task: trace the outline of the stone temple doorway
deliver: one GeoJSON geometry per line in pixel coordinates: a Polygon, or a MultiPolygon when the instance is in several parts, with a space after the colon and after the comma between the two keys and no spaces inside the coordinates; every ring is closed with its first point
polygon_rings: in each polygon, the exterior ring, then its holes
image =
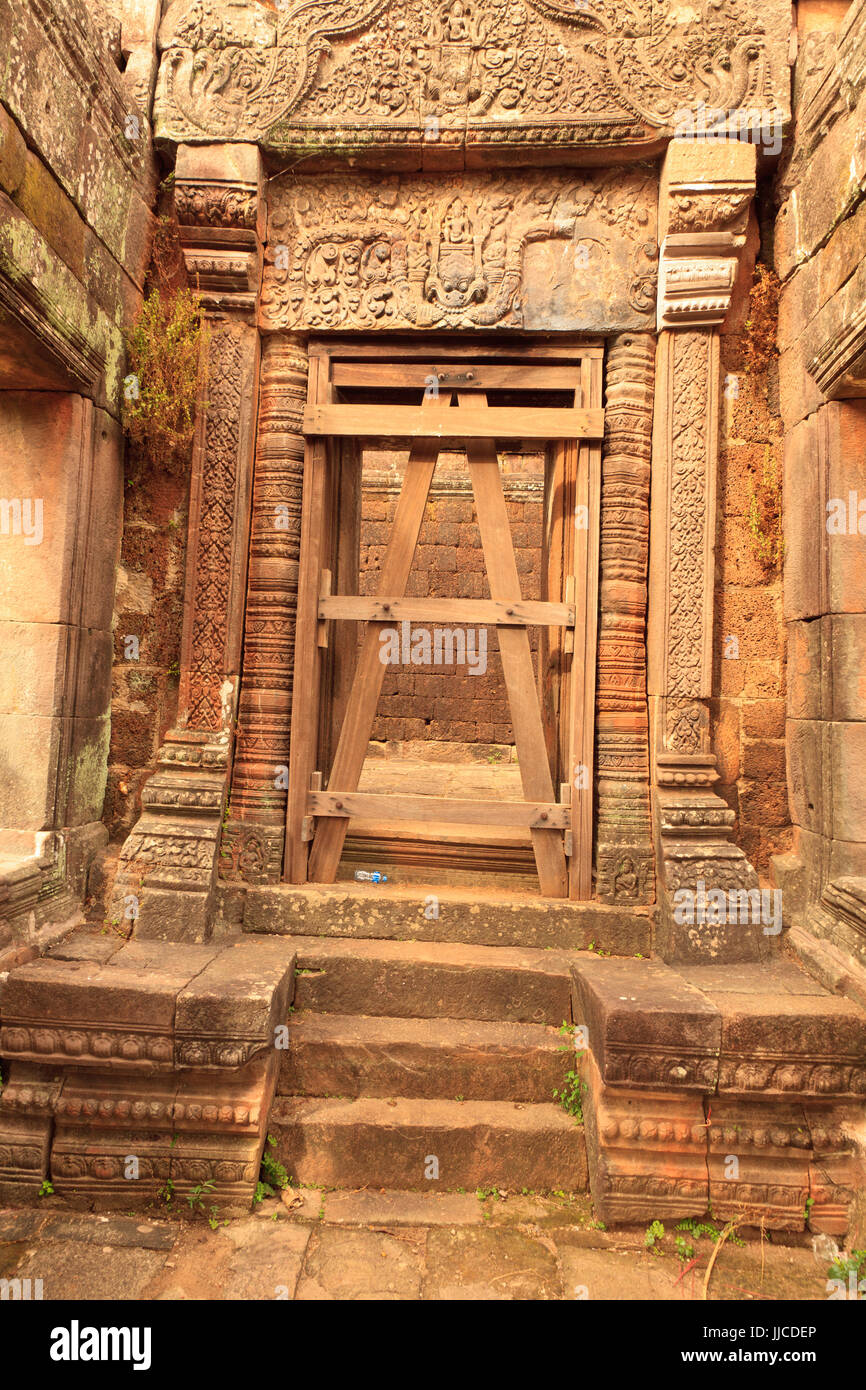
{"type": "Polygon", "coordinates": [[[286,842],[285,875],[290,883],[331,882],[361,856],[441,871],[445,866],[490,871],[514,860],[535,871],[543,896],[582,898],[591,895],[592,781],[597,626],[603,346],[597,343],[449,339],[372,341],[360,339],[312,343],[304,432],[306,440],[286,842]],[[373,727],[388,668],[441,667],[466,689],[465,667],[486,671],[489,633],[509,710],[515,757],[511,778],[473,777],[471,762],[450,780],[420,767],[417,786],[369,758],[373,727]],[[463,597],[457,582],[444,593],[409,583],[435,470],[442,457],[465,459],[483,558],[482,596],[463,597]],[[527,598],[519,576],[499,463],[505,450],[532,450],[543,459],[543,514],[537,599],[527,598]],[[378,574],[359,584],[359,543],[363,465],[370,447],[386,443],[397,450],[402,491],[383,534],[378,574]]]}

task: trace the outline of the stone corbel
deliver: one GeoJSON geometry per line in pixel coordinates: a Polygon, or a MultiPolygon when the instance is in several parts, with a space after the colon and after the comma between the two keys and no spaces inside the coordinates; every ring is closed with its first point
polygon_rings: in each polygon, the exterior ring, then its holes
{"type": "Polygon", "coordinates": [[[740,140],[673,140],[668,151],[661,179],[659,229],[660,248],[658,330],[679,326],[721,325],[730,304],[755,184],[756,149],[740,140]]]}
{"type": "Polygon", "coordinates": [[[761,924],[757,874],[732,838],[734,813],[715,792],[718,774],[710,743],[709,702],[712,692],[717,449],[720,368],[718,328],[729,306],[754,185],[755,149],[744,142],[674,141],[669,148],[661,183],[657,386],[653,438],[649,679],[653,765],[653,812],[659,899],[659,950],[666,961],[725,961],[755,959],[767,953],[770,944],[761,924]],[[710,891],[752,893],[738,901],[736,921],[710,891]]]}
{"type": "Polygon", "coordinates": [[[114,893],[113,915],[136,920],[136,936],[204,941],[209,933],[220,838],[236,724],[251,501],[259,348],[256,314],[262,264],[264,220],[262,159],[255,145],[180,147],[175,174],[175,197],[182,245],[191,283],[201,293],[207,329],[208,374],[197,424],[192,461],[178,719],[159,752],[157,770],[142,792],[143,813],[123,847],[114,893]]]}

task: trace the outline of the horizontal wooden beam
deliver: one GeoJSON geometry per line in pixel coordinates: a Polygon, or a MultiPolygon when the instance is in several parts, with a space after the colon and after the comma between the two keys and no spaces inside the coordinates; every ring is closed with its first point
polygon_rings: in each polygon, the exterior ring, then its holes
{"type": "Polygon", "coordinates": [[[330,381],[335,386],[427,389],[434,378],[444,387],[459,387],[466,390],[476,389],[575,390],[580,386],[580,366],[534,365],[503,365],[496,363],[459,362],[387,363],[364,362],[356,363],[334,362],[330,381]]]}
{"type": "Polygon", "coordinates": [[[513,438],[547,440],[589,438],[601,439],[604,431],[604,411],[600,409],[491,407],[450,407],[429,403],[422,406],[372,405],[368,404],[307,405],[302,429],[308,436],[373,437],[450,440],[513,438]]]}
{"type": "Polygon", "coordinates": [[[434,335],[418,334],[419,341],[383,337],[362,342],[358,338],[311,339],[308,346],[308,355],[323,356],[336,360],[374,359],[388,361],[439,359],[446,361],[457,358],[478,361],[556,361],[569,365],[589,357],[602,357],[604,353],[604,340],[564,334],[550,341],[532,343],[506,338],[493,342],[489,335],[479,338],[467,335],[457,342],[452,339],[438,342],[434,335]]]}
{"type": "Polygon", "coordinates": [[[383,598],[368,596],[335,595],[319,597],[318,619],[390,622],[406,621],[422,623],[521,627],[533,625],[544,626],[573,627],[575,619],[574,604],[533,601],[510,602],[493,600],[442,598],[383,598]]]}
{"type": "Polygon", "coordinates": [[[307,812],[316,817],[374,818],[383,821],[410,821],[428,823],[482,824],[486,826],[524,826],[541,829],[568,829],[571,823],[570,806],[550,803],[516,802],[445,798],[432,796],[405,796],[376,793],[316,791],[308,793],[307,812]]]}

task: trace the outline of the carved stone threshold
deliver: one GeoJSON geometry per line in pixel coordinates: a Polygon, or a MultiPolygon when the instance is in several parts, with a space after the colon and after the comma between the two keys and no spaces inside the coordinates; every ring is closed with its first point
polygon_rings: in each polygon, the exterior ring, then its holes
{"type": "Polygon", "coordinates": [[[116,939],[75,934],[48,956],[11,972],[0,1000],[0,1049],[12,1065],[0,1099],[0,1201],[20,1203],[37,1197],[44,1180],[70,1202],[125,1209],[163,1201],[168,1213],[198,1185],[213,1183],[209,1192],[221,1212],[248,1211],[256,1186],[278,1066],[277,1029],[285,1022],[294,987],[294,950],[290,942],[229,938],[209,947],[121,942],[116,939]]]}

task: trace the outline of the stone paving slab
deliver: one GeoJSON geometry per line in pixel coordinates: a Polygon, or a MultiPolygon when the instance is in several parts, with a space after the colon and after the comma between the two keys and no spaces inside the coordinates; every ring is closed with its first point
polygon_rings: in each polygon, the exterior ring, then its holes
{"type": "MultiPolygon", "coordinates": [[[[504,1198],[466,1193],[429,1194],[369,1191],[324,1193],[318,1189],[289,1189],[285,1195],[266,1200],[254,1213],[211,1228],[203,1221],[71,1214],[51,1206],[35,1211],[0,1210],[0,1279],[42,1279],[45,1300],[268,1301],[565,1301],[700,1301],[703,1278],[715,1242],[709,1238],[695,1241],[697,1261],[692,1270],[674,1251],[674,1230],[668,1229],[658,1254],[646,1249],[644,1228],[607,1231],[591,1220],[586,1198],[549,1198],[534,1194],[509,1194],[504,1198]]],[[[834,1243],[825,1236],[802,1246],[750,1239],[745,1246],[723,1245],[712,1272],[708,1301],[827,1300],[826,1280],[834,1243]]]]}

